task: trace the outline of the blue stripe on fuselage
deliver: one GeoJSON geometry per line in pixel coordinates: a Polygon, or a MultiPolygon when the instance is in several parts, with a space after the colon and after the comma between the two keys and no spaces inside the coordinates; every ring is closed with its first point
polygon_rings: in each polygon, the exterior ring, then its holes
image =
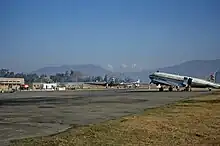
{"type": "Polygon", "coordinates": [[[150,77],[152,83],[157,84],[171,85],[176,86],[184,86],[183,81],[181,80],[171,78],[167,77],[164,77],[153,75],[148,76],[150,77]]]}

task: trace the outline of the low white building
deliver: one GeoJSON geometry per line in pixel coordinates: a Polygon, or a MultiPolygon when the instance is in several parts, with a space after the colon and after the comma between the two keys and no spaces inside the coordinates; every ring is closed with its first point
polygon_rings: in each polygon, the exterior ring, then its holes
{"type": "Polygon", "coordinates": [[[45,90],[55,90],[57,87],[57,83],[43,83],[42,89],[43,88],[45,90]]]}
{"type": "Polygon", "coordinates": [[[57,90],[60,91],[65,91],[66,89],[66,87],[57,87],[57,90]]]}

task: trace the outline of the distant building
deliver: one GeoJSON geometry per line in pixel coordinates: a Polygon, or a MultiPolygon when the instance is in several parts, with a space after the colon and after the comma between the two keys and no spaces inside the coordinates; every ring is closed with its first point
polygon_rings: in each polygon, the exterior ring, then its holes
{"type": "Polygon", "coordinates": [[[48,90],[52,89],[53,90],[72,90],[77,89],[90,88],[90,85],[87,84],[83,82],[65,82],[63,83],[33,83],[32,86],[33,90],[45,90],[49,89],[48,90]]]}
{"type": "Polygon", "coordinates": [[[34,82],[36,83],[32,83],[32,89],[42,89],[43,87],[43,83],[38,83],[34,82]]]}
{"type": "Polygon", "coordinates": [[[57,83],[43,83],[43,89],[46,90],[55,90],[57,87],[57,83]]]}
{"type": "Polygon", "coordinates": [[[33,83],[32,86],[33,89],[37,89],[50,90],[55,90],[57,88],[58,84],[56,83],[33,83]]]}
{"type": "Polygon", "coordinates": [[[5,90],[16,89],[20,89],[20,86],[24,84],[25,83],[24,78],[1,78],[0,76],[0,90],[5,90]]]}

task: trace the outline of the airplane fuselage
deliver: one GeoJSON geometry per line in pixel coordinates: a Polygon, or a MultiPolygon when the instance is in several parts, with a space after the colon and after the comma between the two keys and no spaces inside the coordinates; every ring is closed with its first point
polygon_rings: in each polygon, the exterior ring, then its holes
{"type": "Polygon", "coordinates": [[[220,88],[220,84],[217,84],[212,82],[197,78],[187,76],[183,76],[174,74],[160,72],[156,72],[152,74],[148,77],[151,79],[151,83],[170,86],[182,87],[186,87],[188,83],[189,80],[191,80],[190,85],[191,87],[198,88],[220,88]]]}

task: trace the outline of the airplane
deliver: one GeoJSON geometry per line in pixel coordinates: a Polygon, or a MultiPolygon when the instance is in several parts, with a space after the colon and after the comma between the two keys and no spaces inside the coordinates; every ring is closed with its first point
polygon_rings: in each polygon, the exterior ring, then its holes
{"type": "Polygon", "coordinates": [[[140,87],[140,79],[138,79],[138,80],[134,82],[128,83],[121,82],[120,85],[124,85],[124,87],[128,87],[129,88],[134,87],[135,88],[140,87]]]}
{"type": "Polygon", "coordinates": [[[140,80],[138,80],[135,82],[130,83],[126,83],[120,82],[122,83],[117,83],[115,82],[115,78],[111,78],[111,79],[106,82],[107,81],[103,82],[89,82],[86,84],[94,85],[105,86],[106,88],[109,87],[118,86],[118,87],[123,85],[124,86],[130,87],[134,86],[136,88],[140,86],[140,80]]]}
{"type": "Polygon", "coordinates": [[[112,78],[107,81],[101,82],[87,82],[87,84],[94,85],[105,86],[107,88],[108,87],[117,86],[120,84],[115,82],[115,78],[112,78]]]}
{"type": "MultiPolygon", "coordinates": [[[[214,82],[201,79],[193,77],[185,76],[174,74],[162,72],[157,71],[150,75],[149,74],[150,81],[151,79],[150,84],[155,84],[159,87],[159,91],[163,91],[164,89],[163,85],[168,86],[169,86],[169,91],[173,91],[173,89],[175,86],[178,91],[180,87],[184,87],[185,89],[183,90],[188,91],[192,91],[191,88],[191,87],[196,88],[209,88],[209,91],[211,91],[211,88],[220,88],[220,84],[219,84],[214,81],[214,82]]],[[[212,79],[216,77],[212,75],[211,76],[212,79]]]]}

